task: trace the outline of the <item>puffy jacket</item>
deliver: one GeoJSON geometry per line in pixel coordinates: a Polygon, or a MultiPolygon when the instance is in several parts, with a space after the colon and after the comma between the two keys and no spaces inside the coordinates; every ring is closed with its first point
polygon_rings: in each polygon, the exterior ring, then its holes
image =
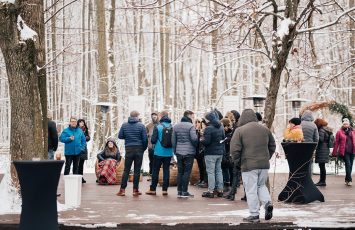
{"type": "Polygon", "coordinates": [[[222,125],[216,116],[215,111],[214,113],[213,111],[208,113],[205,117],[209,122],[206,128],[205,128],[201,142],[205,147],[205,155],[223,155],[225,152],[225,146],[223,142],[221,143],[225,138],[225,134],[224,129],[222,125]]]}
{"type": "Polygon", "coordinates": [[[120,139],[124,139],[125,141],[125,145],[126,147],[131,146],[142,146],[144,150],[147,148],[148,140],[145,126],[141,123],[137,117],[128,117],[128,122],[123,124],[120,129],[118,137],[120,139]]]}
{"type": "MultiPolygon", "coordinates": [[[[345,153],[346,139],[346,135],[344,130],[342,129],[340,129],[336,134],[334,146],[332,154],[334,156],[340,155],[338,156],[344,157],[345,153]]],[[[352,129],[351,131],[353,144],[353,149],[355,155],[355,130],[352,129]]]]}
{"type": "Polygon", "coordinates": [[[318,129],[316,125],[313,121],[314,120],[313,117],[312,112],[308,110],[306,110],[303,114],[301,120],[302,120],[301,124],[304,138],[304,142],[318,142],[319,140],[319,138],[318,129]]]}
{"type": "Polygon", "coordinates": [[[318,163],[327,163],[329,162],[329,158],[330,150],[328,146],[330,135],[331,130],[328,129],[328,127],[321,126],[318,130],[319,136],[319,140],[316,151],[315,158],[315,162],[318,163]]]}
{"type": "Polygon", "coordinates": [[[257,169],[269,169],[270,167],[269,160],[275,151],[276,147],[275,141],[273,136],[269,129],[263,125],[259,124],[256,116],[254,111],[250,109],[247,109],[243,111],[238,123],[238,127],[235,131],[232,138],[230,145],[230,153],[237,167],[241,167],[241,172],[246,172],[257,169]]]}
{"type": "Polygon", "coordinates": [[[195,155],[198,139],[196,132],[196,130],[192,123],[187,120],[183,118],[181,122],[177,124],[173,127],[173,132],[172,141],[174,152],[175,154],[180,155],[195,155]]]}
{"type": "Polygon", "coordinates": [[[166,148],[161,145],[162,135],[163,128],[171,126],[171,119],[166,116],[165,116],[160,119],[159,124],[155,126],[151,140],[152,144],[154,144],[154,155],[165,157],[169,157],[173,156],[173,148],[166,148]]]}
{"type": "Polygon", "coordinates": [[[65,144],[64,153],[66,155],[78,155],[83,151],[85,150],[86,146],[86,141],[85,136],[81,128],[77,127],[73,129],[70,125],[69,127],[64,129],[60,136],[60,141],[64,143],[65,144]],[[74,140],[69,139],[72,136],[74,136],[74,140]]]}

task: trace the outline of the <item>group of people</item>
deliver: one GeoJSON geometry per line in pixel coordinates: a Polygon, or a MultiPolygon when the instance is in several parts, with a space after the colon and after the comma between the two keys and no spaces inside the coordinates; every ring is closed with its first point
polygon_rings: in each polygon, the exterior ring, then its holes
{"type": "Polygon", "coordinates": [[[319,181],[315,184],[318,186],[326,186],[326,169],[325,164],[329,162],[330,155],[341,158],[344,161],[346,173],[345,179],[345,183],[348,187],[352,185],[352,168],[354,159],[355,145],[355,130],[351,127],[349,118],[342,118],[342,126],[337,132],[334,139],[333,130],[328,126],[328,122],[321,118],[314,119],[311,111],[306,110],[300,118],[297,117],[290,119],[287,127],[284,132],[284,141],[305,142],[314,142],[318,143],[315,153],[315,163],[318,163],[320,171],[320,176],[319,181]]]}
{"type": "Polygon", "coordinates": [[[269,166],[269,160],[275,151],[276,146],[274,138],[269,129],[260,123],[254,110],[249,109],[240,114],[236,111],[230,111],[224,118],[219,111],[215,110],[206,113],[202,119],[195,118],[192,111],[186,109],[179,123],[173,125],[167,111],[153,112],[151,116],[152,121],[145,128],[139,119],[139,114],[136,110],[131,112],[127,122],[122,125],[117,138],[125,140],[125,161],[121,184],[117,196],[125,196],[128,176],[133,163],[134,165],[133,196],[138,196],[142,194],[139,189],[139,181],[144,151],[148,148],[149,160],[149,172],[151,176],[151,182],[149,190],[144,193],[150,195],[157,195],[157,187],[160,170],[162,166],[163,173],[162,196],[168,195],[170,172],[170,166],[174,154],[177,160],[177,198],[190,198],[195,196],[188,191],[191,172],[194,160],[196,158],[200,172],[200,180],[197,185],[207,185],[207,191],[203,192],[202,196],[207,198],[222,197],[224,193],[226,185],[233,185],[226,198],[234,198],[235,190],[241,173],[246,196],[251,215],[243,220],[250,222],[259,222],[260,201],[265,207],[265,219],[268,220],[272,218],[273,205],[266,184],[269,166]]]}
{"type": "MultiPolygon", "coordinates": [[[[180,121],[173,126],[168,111],[155,112],[151,113],[151,121],[146,127],[141,123],[139,117],[139,112],[132,111],[128,119],[120,128],[118,138],[125,141],[125,152],[124,169],[119,190],[116,196],[125,196],[128,178],[133,163],[134,166],[133,187],[133,197],[143,194],[139,189],[139,184],[144,151],[148,148],[149,164],[149,173],[151,177],[150,189],[144,193],[150,195],[156,195],[159,175],[161,167],[163,171],[162,195],[168,195],[170,172],[170,165],[175,154],[178,171],[177,178],[177,190],[178,198],[188,198],[195,197],[188,190],[193,163],[196,158],[198,166],[200,179],[196,185],[207,188],[201,195],[206,198],[223,197],[233,200],[241,178],[243,182],[244,191],[250,214],[244,221],[253,222],[260,222],[259,216],[260,202],[264,207],[266,220],[272,219],[273,207],[267,186],[269,161],[276,149],[275,140],[271,132],[261,121],[261,115],[250,109],[246,109],[240,114],[233,109],[224,116],[217,110],[213,110],[205,114],[203,118],[194,118],[195,114],[189,110],[185,111],[180,121]]],[[[325,164],[329,161],[330,147],[333,147],[332,155],[341,157],[345,163],[346,172],[345,183],[349,186],[353,185],[351,175],[355,149],[355,131],[350,125],[349,118],[344,118],[342,127],[336,134],[335,141],[331,130],[325,120],[318,118],[314,121],[312,111],[305,111],[300,118],[291,118],[284,134],[284,141],[305,142],[318,142],[315,154],[315,162],[319,164],[321,174],[317,186],[326,186],[326,175],[325,164]]],[[[65,144],[64,154],[66,159],[64,175],[68,175],[72,164],[74,174],[82,174],[84,161],[87,157],[87,151],[86,142],[90,140],[88,129],[84,120],[71,117],[69,127],[65,128],[61,134],[59,140],[65,144]]],[[[116,168],[121,160],[121,155],[115,140],[108,138],[104,150],[97,155],[99,168],[97,176],[99,183],[117,184],[116,168]]],[[[51,120],[48,126],[49,138],[49,158],[53,160],[53,152],[58,147],[58,136],[51,120]]]]}

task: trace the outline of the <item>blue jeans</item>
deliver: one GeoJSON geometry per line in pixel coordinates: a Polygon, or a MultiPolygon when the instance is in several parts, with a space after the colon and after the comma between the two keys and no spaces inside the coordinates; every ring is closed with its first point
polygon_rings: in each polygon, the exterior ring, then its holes
{"type": "Polygon", "coordinates": [[[152,182],[150,186],[150,190],[152,191],[156,191],[156,187],[157,187],[160,169],[161,165],[163,165],[163,183],[162,190],[166,192],[169,186],[170,169],[170,165],[171,157],[165,157],[154,155],[153,163],[152,178],[152,182]]]}
{"type": "Polygon", "coordinates": [[[54,160],[54,150],[52,149],[48,149],[48,160],[54,160]]]}
{"type": "Polygon", "coordinates": [[[345,153],[344,158],[346,174],[345,181],[348,182],[352,182],[352,178],[351,173],[352,175],[352,170],[354,159],[354,154],[352,153],[345,153]]]}
{"type": "Polygon", "coordinates": [[[124,171],[122,177],[121,185],[121,189],[126,189],[129,175],[132,164],[134,163],[134,174],[133,185],[133,189],[137,189],[139,188],[139,184],[140,174],[142,163],[144,150],[143,147],[137,146],[129,147],[129,146],[124,149],[126,150],[125,159],[124,171]]]}
{"type": "Polygon", "coordinates": [[[223,191],[223,178],[221,166],[222,159],[223,155],[206,155],[205,158],[206,169],[208,177],[208,191],[213,192],[216,187],[218,191],[223,191]]]}
{"type": "Polygon", "coordinates": [[[187,192],[188,190],[188,186],[192,168],[194,160],[194,155],[177,155],[179,154],[176,155],[177,159],[178,172],[177,177],[177,188],[178,192],[187,192]]]}

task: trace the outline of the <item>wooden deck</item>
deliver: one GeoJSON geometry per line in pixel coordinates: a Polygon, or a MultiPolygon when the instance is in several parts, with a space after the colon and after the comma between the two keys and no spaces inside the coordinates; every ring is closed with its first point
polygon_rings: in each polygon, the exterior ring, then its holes
{"type": "MultiPolygon", "coordinates": [[[[174,227],[184,229],[192,228],[197,229],[236,229],[251,228],[251,224],[241,224],[242,218],[248,215],[247,203],[240,200],[244,190],[239,188],[235,202],[220,198],[209,199],[200,197],[204,189],[193,186],[189,187],[190,192],[194,194],[195,198],[183,199],[177,198],[176,186],[168,189],[169,196],[162,196],[160,186],[157,190],[157,196],[150,196],[143,194],[150,187],[145,176],[140,186],[143,195],[138,197],[132,197],[132,183],[129,183],[125,197],[115,196],[120,186],[100,186],[96,184],[94,174],[89,174],[84,176],[88,183],[82,186],[82,205],[78,208],[59,212],[60,229],[81,229],[87,227],[126,229],[162,229],[174,227]]],[[[252,228],[303,228],[310,227],[314,228],[323,227],[333,228],[337,227],[342,228],[350,227],[355,228],[355,186],[351,187],[344,186],[344,176],[327,175],[327,186],[320,189],[325,197],[325,203],[315,202],[305,205],[286,204],[276,201],[279,193],[286,183],[287,174],[276,174],[273,192],[274,208],[274,218],[270,221],[263,221],[263,210],[261,214],[261,224],[255,225],[252,228]]],[[[1,215],[0,220],[0,229],[15,229],[19,221],[19,215],[1,215]]],[[[58,190],[62,195],[57,199],[60,203],[64,204],[64,182],[61,178],[58,190]]],[[[273,184],[274,175],[270,173],[271,185],[273,184]]],[[[314,176],[312,180],[317,181],[319,176],[314,176]]]]}

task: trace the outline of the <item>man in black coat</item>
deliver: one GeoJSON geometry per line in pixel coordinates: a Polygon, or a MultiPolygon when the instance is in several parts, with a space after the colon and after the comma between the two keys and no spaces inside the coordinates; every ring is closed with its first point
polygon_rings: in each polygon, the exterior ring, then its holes
{"type": "Polygon", "coordinates": [[[54,152],[57,150],[58,146],[58,134],[56,126],[56,124],[52,119],[52,113],[48,112],[48,158],[49,160],[53,160],[54,158],[54,152]]]}

